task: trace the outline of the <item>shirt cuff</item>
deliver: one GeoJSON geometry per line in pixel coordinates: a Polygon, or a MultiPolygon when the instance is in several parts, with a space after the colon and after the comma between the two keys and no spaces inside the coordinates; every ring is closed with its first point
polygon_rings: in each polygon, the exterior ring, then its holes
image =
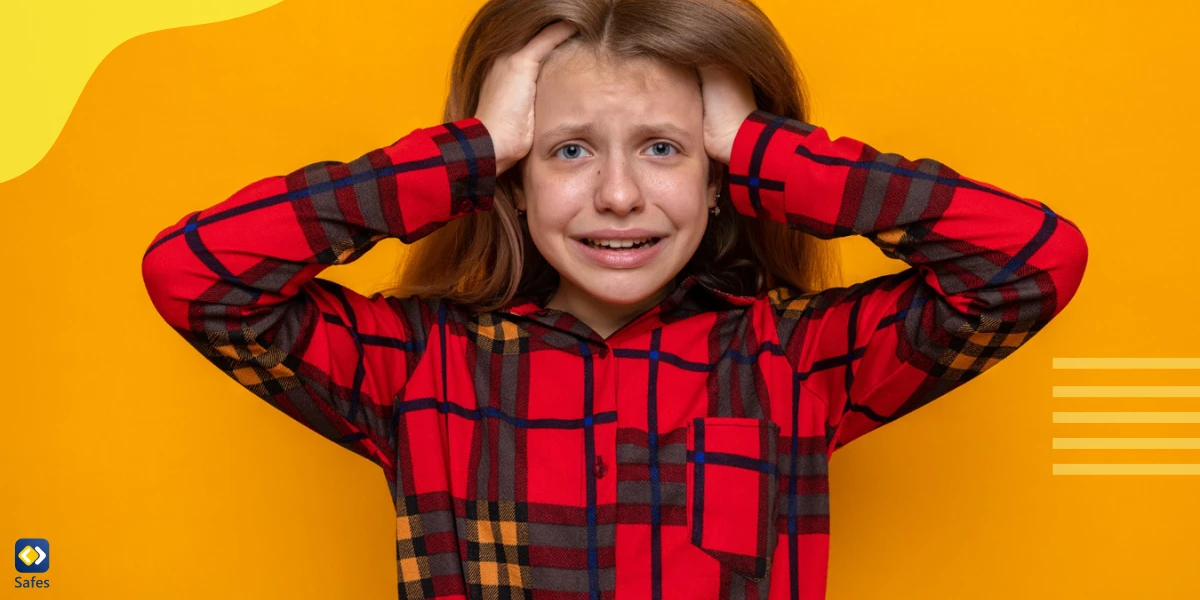
{"type": "Polygon", "coordinates": [[[493,204],[496,182],[496,163],[492,138],[480,119],[471,117],[423,129],[439,150],[448,181],[450,193],[450,217],[460,216],[468,213],[491,209],[493,204]]]}
{"type": "MultiPolygon", "coordinates": [[[[796,151],[804,136],[815,127],[800,121],[784,118],[759,108],[749,115],[739,128],[731,152],[729,171],[729,190],[731,203],[739,213],[748,216],[768,219],[788,225],[788,198],[785,194],[785,185],[794,169],[793,161],[797,159],[796,151]]],[[[792,190],[791,202],[799,202],[796,191],[792,190]]]]}

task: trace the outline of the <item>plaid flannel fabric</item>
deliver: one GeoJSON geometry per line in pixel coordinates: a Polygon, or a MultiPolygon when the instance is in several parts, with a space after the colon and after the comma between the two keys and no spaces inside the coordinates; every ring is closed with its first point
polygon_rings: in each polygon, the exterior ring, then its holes
{"type": "Polygon", "coordinates": [[[349,163],[324,162],[252,183],[216,205],[188,215],[156,235],[143,258],[143,274],[152,303],[168,324],[225,374],[293,419],[383,467],[395,505],[398,595],[403,598],[615,598],[750,598],[815,600],[824,596],[829,534],[828,462],[834,450],[970,381],[1027,342],[1066,306],[1080,284],[1088,255],[1079,229],[1045,205],[968,178],[931,159],[909,160],[845,137],[832,140],[817,126],[758,110],[744,122],[733,145],[728,198],[744,216],[775,220],[824,239],[860,234],[911,268],[851,286],[807,293],[781,287],[754,297],[738,297],[685,278],[665,300],[605,339],[571,315],[519,298],[496,312],[476,316],[440,299],[367,297],[316,276],[326,267],[355,261],[386,236],[412,243],[453,219],[491,208],[495,177],[493,147],[484,125],[474,118],[421,129],[349,163]]]}
{"type": "Polygon", "coordinates": [[[778,478],[776,445],[779,434],[778,425],[768,420],[696,417],[691,420],[687,432],[687,525],[692,544],[729,565],[731,569],[755,579],[766,576],[777,540],[774,531],[778,492],[778,478]]]}

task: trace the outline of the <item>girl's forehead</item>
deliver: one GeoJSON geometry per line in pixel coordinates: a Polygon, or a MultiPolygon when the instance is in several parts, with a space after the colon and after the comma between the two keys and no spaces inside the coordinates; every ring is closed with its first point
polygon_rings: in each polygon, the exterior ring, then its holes
{"type": "Polygon", "coordinates": [[[699,140],[703,117],[701,100],[697,91],[694,101],[666,94],[622,93],[618,90],[611,93],[588,93],[583,90],[576,90],[570,99],[558,101],[548,97],[535,108],[534,141],[541,143],[555,143],[562,138],[602,136],[631,137],[665,136],[686,141],[699,140]]]}
{"type": "Polygon", "coordinates": [[[535,118],[540,124],[567,119],[598,118],[602,117],[639,121],[661,120],[667,117],[685,123],[702,117],[702,101],[698,82],[688,70],[649,59],[596,58],[589,52],[574,52],[553,62],[547,61],[537,83],[535,118]]]}
{"type": "Polygon", "coordinates": [[[600,86],[617,86],[643,88],[648,90],[668,86],[685,86],[695,85],[698,89],[699,81],[695,71],[651,57],[625,57],[617,56],[575,43],[562,45],[551,52],[544,62],[538,80],[539,89],[542,85],[600,86]]]}

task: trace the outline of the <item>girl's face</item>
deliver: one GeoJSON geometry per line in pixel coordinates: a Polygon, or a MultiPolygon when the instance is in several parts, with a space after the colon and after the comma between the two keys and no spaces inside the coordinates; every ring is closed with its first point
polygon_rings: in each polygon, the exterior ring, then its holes
{"type": "Polygon", "coordinates": [[[527,211],[528,228],[535,246],[560,275],[560,286],[549,306],[582,312],[613,311],[626,314],[650,307],[664,297],[674,276],[683,268],[701,242],[716,189],[707,184],[709,160],[704,147],[702,98],[697,77],[692,71],[644,59],[600,63],[590,54],[564,45],[547,58],[537,81],[533,146],[522,164],[522,193],[517,194],[517,206],[527,211]]]}

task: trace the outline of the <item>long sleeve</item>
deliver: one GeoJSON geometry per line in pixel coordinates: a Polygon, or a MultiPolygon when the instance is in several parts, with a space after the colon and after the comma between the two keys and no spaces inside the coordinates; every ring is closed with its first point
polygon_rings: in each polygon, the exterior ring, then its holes
{"type": "Polygon", "coordinates": [[[940,397],[984,372],[1027,342],[1064,308],[1080,286],[1087,261],[1087,244],[1077,226],[1042,203],[963,176],[937,161],[882,153],[861,142],[844,137],[831,141],[823,128],[757,110],[741,125],[733,146],[730,167],[730,200],[741,214],[777,221],[824,240],[860,234],[878,246],[886,256],[903,260],[911,268],[850,286],[803,294],[785,287],[767,293],[777,320],[780,343],[802,387],[825,403],[828,453],[940,397]]]}
{"type": "Polygon", "coordinates": [[[316,276],[327,267],[354,262],[383,238],[394,236],[406,244],[416,241],[454,218],[492,207],[496,165],[490,136],[477,118],[415,130],[388,147],[372,151],[349,163],[321,162],[251,183],[216,205],[188,215],[156,235],[143,257],[142,274],[151,302],[165,321],[217,367],[253,393],[317,433],[383,466],[391,483],[394,476],[394,401],[422,356],[428,334],[442,307],[436,299],[367,297],[316,276]]]}

